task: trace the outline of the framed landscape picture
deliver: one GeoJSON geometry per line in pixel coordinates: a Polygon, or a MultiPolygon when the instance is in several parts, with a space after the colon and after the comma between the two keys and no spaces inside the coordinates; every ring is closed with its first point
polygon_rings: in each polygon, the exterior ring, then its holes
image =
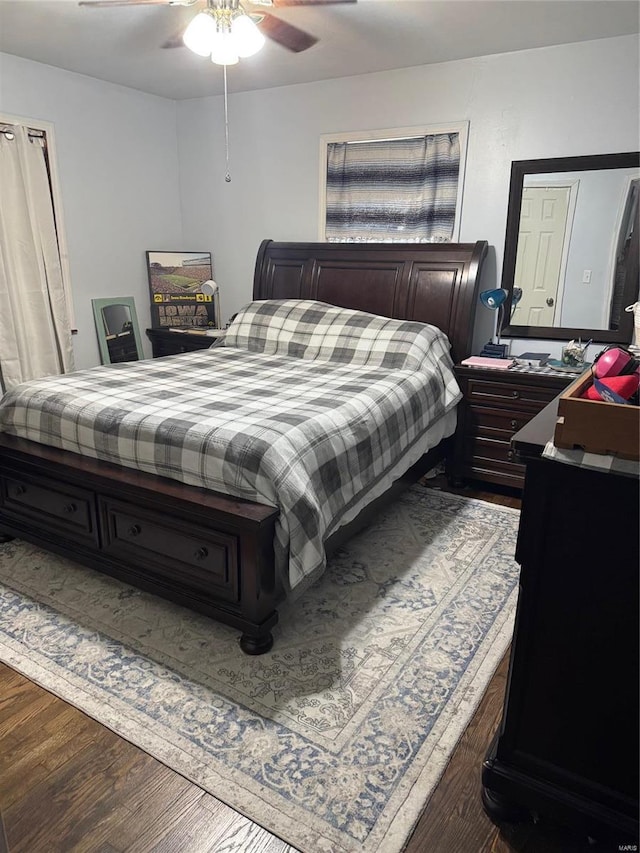
{"type": "Polygon", "coordinates": [[[215,315],[215,304],[211,295],[202,292],[201,287],[203,283],[212,279],[212,258],[209,252],[176,252],[146,251],[148,277],[150,290],[152,327],[157,328],[203,329],[214,328],[219,320],[215,315]]]}

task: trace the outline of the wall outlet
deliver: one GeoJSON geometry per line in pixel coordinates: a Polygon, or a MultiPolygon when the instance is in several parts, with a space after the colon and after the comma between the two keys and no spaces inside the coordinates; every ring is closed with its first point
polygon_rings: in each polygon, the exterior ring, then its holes
{"type": "Polygon", "coordinates": [[[582,283],[585,284],[589,284],[591,281],[592,270],[586,269],[584,271],[583,269],[582,283]]]}

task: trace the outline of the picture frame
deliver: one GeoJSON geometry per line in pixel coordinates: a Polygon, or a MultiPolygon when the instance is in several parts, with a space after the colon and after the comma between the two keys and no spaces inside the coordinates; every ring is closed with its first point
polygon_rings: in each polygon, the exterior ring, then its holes
{"type": "Polygon", "coordinates": [[[202,292],[201,285],[212,280],[212,257],[210,252],[197,252],[149,250],[145,253],[151,301],[151,319],[153,328],[175,328],[183,330],[191,329],[204,331],[208,328],[217,328],[220,318],[216,316],[217,302],[211,294],[202,292]]]}

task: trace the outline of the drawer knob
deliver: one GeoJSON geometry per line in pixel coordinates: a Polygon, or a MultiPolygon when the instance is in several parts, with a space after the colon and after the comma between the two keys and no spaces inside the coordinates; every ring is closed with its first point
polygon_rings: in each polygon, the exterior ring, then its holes
{"type": "Polygon", "coordinates": [[[141,529],[140,525],[136,524],[133,524],[128,530],[128,535],[129,535],[133,537],[137,536],[141,533],[141,529]]]}
{"type": "Polygon", "coordinates": [[[76,512],[77,511],[77,507],[75,503],[72,502],[67,504],[63,506],[63,512],[67,514],[72,514],[76,512]]]}
{"type": "Polygon", "coordinates": [[[510,449],[507,454],[509,460],[513,460],[514,456],[514,451],[510,449]]]}
{"type": "Polygon", "coordinates": [[[520,392],[517,390],[512,390],[512,398],[517,399],[519,399],[520,395],[520,392]]]}
{"type": "Polygon", "coordinates": [[[511,427],[514,431],[515,430],[518,428],[518,423],[516,420],[512,420],[511,423],[511,427]]]}
{"type": "Polygon", "coordinates": [[[204,560],[208,555],[208,549],[203,546],[196,550],[193,557],[197,560],[204,560]]]}
{"type": "Polygon", "coordinates": [[[25,494],[27,490],[25,485],[18,485],[15,489],[14,493],[15,497],[20,497],[20,496],[25,494]]]}

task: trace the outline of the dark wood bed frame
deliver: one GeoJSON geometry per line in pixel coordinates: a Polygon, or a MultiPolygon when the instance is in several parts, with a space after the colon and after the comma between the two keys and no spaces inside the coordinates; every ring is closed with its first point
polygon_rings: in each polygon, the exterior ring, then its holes
{"type": "MultiPolygon", "coordinates": [[[[15,536],[241,629],[240,647],[248,654],[268,652],[273,642],[271,631],[278,618],[276,607],[281,597],[274,567],[274,526],[279,512],[272,508],[5,435],[0,435],[0,533],[5,540],[15,536]]],[[[253,298],[309,298],[395,318],[412,319],[436,325],[448,334],[455,361],[470,355],[479,273],[488,248],[485,240],[472,244],[365,244],[281,243],[265,240],[260,246],[256,262],[253,298]]],[[[451,442],[447,439],[427,454],[413,470],[326,542],[328,553],[364,525],[410,481],[445,457],[451,442]]]]}

